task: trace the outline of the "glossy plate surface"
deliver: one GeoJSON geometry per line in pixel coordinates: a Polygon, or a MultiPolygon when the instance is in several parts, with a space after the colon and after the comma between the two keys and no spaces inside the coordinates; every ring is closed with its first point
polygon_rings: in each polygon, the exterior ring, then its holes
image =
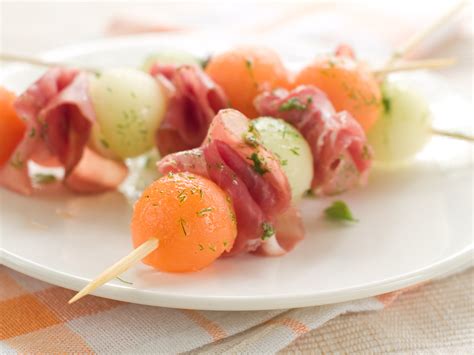
{"type": "MultiPolygon", "coordinates": [[[[283,257],[267,258],[248,255],[220,260],[201,272],[189,274],[168,274],[155,271],[143,265],[136,266],[121,277],[132,285],[115,280],[96,291],[95,295],[136,303],[170,307],[215,310],[257,310],[296,307],[334,303],[385,293],[442,275],[471,263],[473,254],[472,218],[473,214],[473,148],[467,143],[434,136],[413,164],[391,171],[374,169],[367,187],[339,196],[347,202],[360,222],[352,225],[339,225],[325,221],[321,211],[335,199],[306,199],[301,205],[307,232],[306,238],[294,251],[283,257]]],[[[78,290],[105,268],[130,251],[129,222],[132,207],[119,192],[92,197],[60,193],[27,198],[0,189],[0,203],[2,263],[21,272],[63,287],[78,290]]],[[[148,54],[159,48],[187,49],[200,55],[228,46],[221,41],[200,35],[202,39],[178,36],[125,38],[87,43],[61,49],[44,54],[47,59],[99,67],[139,65],[148,54]]],[[[429,97],[437,127],[472,129],[472,108],[434,76],[426,74],[411,74],[399,79],[411,82],[429,97]]],[[[19,92],[40,75],[42,70],[13,64],[1,72],[1,84],[19,92]]]]}

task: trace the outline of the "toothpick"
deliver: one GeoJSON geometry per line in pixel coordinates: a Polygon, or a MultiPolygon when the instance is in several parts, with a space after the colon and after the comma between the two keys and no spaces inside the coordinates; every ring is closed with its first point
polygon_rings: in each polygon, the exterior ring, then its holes
{"type": "Polygon", "coordinates": [[[474,136],[471,136],[460,133],[444,131],[433,128],[431,130],[434,135],[437,135],[455,139],[463,140],[469,142],[474,142],[474,136]]]}
{"type": "Polygon", "coordinates": [[[434,58],[432,59],[427,59],[419,60],[407,61],[393,65],[387,68],[387,67],[382,68],[373,70],[373,73],[377,76],[383,76],[393,72],[408,71],[424,69],[437,69],[447,67],[452,65],[456,63],[456,58],[434,58]]]}
{"type": "Polygon", "coordinates": [[[417,32],[413,35],[404,43],[396,49],[388,60],[384,67],[386,70],[392,66],[395,62],[403,58],[408,54],[418,45],[425,39],[435,31],[442,26],[449,20],[466,5],[467,1],[465,0],[461,0],[446,12],[444,13],[438,18],[428,26],[417,32]]]}
{"type": "Polygon", "coordinates": [[[74,296],[70,299],[68,303],[71,304],[88,294],[92,292],[99,287],[123,273],[158,247],[159,241],[155,238],[151,238],[134,250],[129,254],[104,271],[96,278],[87,285],[74,296]]]}
{"type": "MultiPolygon", "coordinates": [[[[75,67],[75,65],[70,64],[53,62],[41,60],[37,58],[25,56],[6,53],[0,53],[0,61],[8,61],[25,63],[37,66],[48,67],[48,68],[55,67],[75,67]]],[[[90,72],[94,74],[99,74],[100,72],[97,68],[80,67],[79,69],[90,72]]]]}

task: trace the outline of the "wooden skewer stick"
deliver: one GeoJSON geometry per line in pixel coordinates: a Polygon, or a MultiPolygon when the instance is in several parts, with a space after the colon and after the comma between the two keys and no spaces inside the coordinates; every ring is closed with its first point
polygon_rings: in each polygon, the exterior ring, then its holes
{"type": "Polygon", "coordinates": [[[440,130],[433,128],[431,130],[434,135],[437,135],[446,137],[465,141],[474,143],[474,136],[470,136],[465,134],[440,130]]]}
{"type": "Polygon", "coordinates": [[[159,244],[159,240],[156,238],[150,238],[149,240],[139,246],[126,256],[104,271],[67,302],[71,304],[93,291],[107,282],[117,277],[157,248],[159,244]]]}
{"type": "Polygon", "coordinates": [[[413,35],[404,43],[396,49],[386,63],[385,68],[389,68],[397,61],[405,57],[409,53],[426,38],[443,25],[453,16],[465,6],[467,2],[466,0],[462,0],[457,3],[428,26],[417,32],[413,35]]]}
{"type": "MultiPolygon", "coordinates": [[[[75,67],[75,65],[63,63],[52,62],[41,60],[37,58],[25,56],[6,53],[0,53],[0,61],[6,61],[19,62],[26,63],[38,66],[49,67],[58,67],[56,66],[65,67],[63,66],[70,67],[75,67]]],[[[101,73],[97,68],[80,67],[80,69],[96,74],[101,73]]]]}
{"type": "Polygon", "coordinates": [[[433,59],[429,59],[408,61],[396,64],[392,66],[374,70],[373,73],[377,76],[384,76],[389,73],[395,72],[406,71],[418,70],[423,69],[435,69],[447,67],[452,65],[456,63],[456,58],[434,58],[433,59]]]}

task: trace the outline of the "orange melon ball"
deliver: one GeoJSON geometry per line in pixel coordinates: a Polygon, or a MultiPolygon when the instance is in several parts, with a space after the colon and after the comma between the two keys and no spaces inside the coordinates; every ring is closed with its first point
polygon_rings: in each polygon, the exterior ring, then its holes
{"type": "Polygon", "coordinates": [[[313,85],[324,91],[337,111],[348,111],[360,124],[366,132],[372,127],[382,112],[382,96],[380,86],[376,79],[367,66],[346,56],[326,56],[328,57],[319,58],[311,64],[304,68],[296,75],[293,86],[296,87],[300,85],[313,85]]]}
{"type": "Polygon", "coordinates": [[[270,49],[259,47],[241,47],[213,56],[210,60],[205,69],[206,73],[218,84],[222,87],[230,102],[231,107],[241,112],[249,118],[257,118],[258,114],[254,106],[253,102],[256,96],[263,91],[281,87],[287,88],[289,84],[288,73],[279,57],[277,53],[270,49]]]}
{"type": "Polygon", "coordinates": [[[0,88],[0,166],[6,163],[23,137],[26,129],[26,125],[18,116],[15,111],[13,104],[16,98],[15,94],[1,87],[0,88]]]}
{"type": "Polygon", "coordinates": [[[171,272],[189,272],[199,270],[209,265],[214,261],[225,251],[229,251],[232,247],[237,234],[237,230],[234,213],[230,199],[214,182],[199,176],[188,173],[169,174],[152,183],[144,192],[135,205],[131,225],[133,244],[135,248],[152,237],[156,237],[159,241],[158,248],[142,260],[144,263],[162,271],[171,272]]]}

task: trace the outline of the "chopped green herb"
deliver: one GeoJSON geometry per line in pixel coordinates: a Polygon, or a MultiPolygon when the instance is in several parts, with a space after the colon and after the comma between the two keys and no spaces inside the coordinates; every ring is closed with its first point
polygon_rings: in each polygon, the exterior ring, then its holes
{"type": "Polygon", "coordinates": [[[101,138],[100,140],[100,144],[101,143],[103,147],[108,149],[109,148],[109,144],[108,143],[105,139],[101,138]]]}
{"type": "Polygon", "coordinates": [[[282,160],[280,160],[281,167],[282,166],[286,166],[288,164],[288,160],[284,159],[282,160]]]}
{"type": "Polygon", "coordinates": [[[339,200],[332,202],[332,205],[324,210],[325,215],[330,219],[334,220],[345,221],[357,222],[358,220],[354,218],[349,208],[345,202],[340,200],[339,200]]]}
{"type": "Polygon", "coordinates": [[[185,194],[185,190],[184,190],[180,191],[180,192],[177,197],[180,203],[182,203],[187,200],[187,195],[185,194]]]}
{"type": "Polygon", "coordinates": [[[312,189],[308,189],[304,194],[305,197],[313,198],[317,196],[312,189]]]}
{"type": "Polygon", "coordinates": [[[212,207],[206,207],[208,208],[204,208],[197,212],[196,213],[198,217],[203,217],[209,215],[210,211],[211,213],[213,209],[212,207]]]}
{"type": "Polygon", "coordinates": [[[187,224],[186,226],[186,221],[182,218],[180,218],[179,222],[183,232],[184,236],[187,236],[188,234],[186,228],[187,224]]]}
{"type": "Polygon", "coordinates": [[[29,135],[30,138],[34,138],[36,134],[36,129],[33,127],[30,132],[29,135]]]}
{"type": "Polygon", "coordinates": [[[112,89],[110,87],[106,87],[106,89],[110,94],[112,91],[112,89]]]}
{"type": "Polygon", "coordinates": [[[224,248],[227,248],[228,245],[228,241],[223,241],[223,244],[224,248]]]}
{"type": "Polygon", "coordinates": [[[301,103],[297,98],[291,98],[285,102],[279,107],[279,111],[282,112],[290,111],[295,109],[296,110],[302,111],[306,109],[306,105],[301,103]]]}
{"type": "Polygon", "coordinates": [[[388,97],[383,97],[382,100],[382,102],[385,114],[386,113],[390,113],[391,107],[391,102],[388,97]]]}
{"type": "Polygon", "coordinates": [[[253,170],[259,174],[259,175],[263,175],[268,172],[268,170],[265,166],[261,159],[255,151],[248,159],[252,161],[253,163],[253,170]]]}
{"type": "Polygon", "coordinates": [[[171,172],[170,172],[167,174],[168,178],[174,178],[174,174],[171,172]]]}
{"type": "Polygon", "coordinates": [[[131,93],[131,97],[134,98],[136,98],[137,97],[135,93],[132,91],[131,93]]]}
{"type": "Polygon", "coordinates": [[[299,147],[294,147],[289,150],[293,153],[293,154],[298,156],[300,155],[299,152],[299,147]]]}
{"type": "Polygon", "coordinates": [[[275,232],[271,224],[264,222],[262,225],[263,233],[261,237],[262,240],[265,240],[271,237],[275,234],[275,232]]]}
{"type": "Polygon", "coordinates": [[[209,249],[214,252],[216,252],[216,247],[213,245],[209,245],[209,249]]]}
{"type": "Polygon", "coordinates": [[[133,283],[128,281],[124,280],[121,278],[117,276],[116,279],[117,279],[123,283],[131,285],[133,285],[133,283]]]}
{"type": "Polygon", "coordinates": [[[39,173],[34,175],[34,181],[39,184],[49,184],[54,182],[57,180],[55,176],[50,174],[43,174],[39,173]]]}
{"type": "Polygon", "coordinates": [[[248,70],[252,70],[253,62],[251,59],[247,58],[245,60],[245,64],[248,70]]]}
{"type": "Polygon", "coordinates": [[[200,252],[201,251],[205,250],[204,249],[204,246],[202,244],[198,244],[200,252]]]}

